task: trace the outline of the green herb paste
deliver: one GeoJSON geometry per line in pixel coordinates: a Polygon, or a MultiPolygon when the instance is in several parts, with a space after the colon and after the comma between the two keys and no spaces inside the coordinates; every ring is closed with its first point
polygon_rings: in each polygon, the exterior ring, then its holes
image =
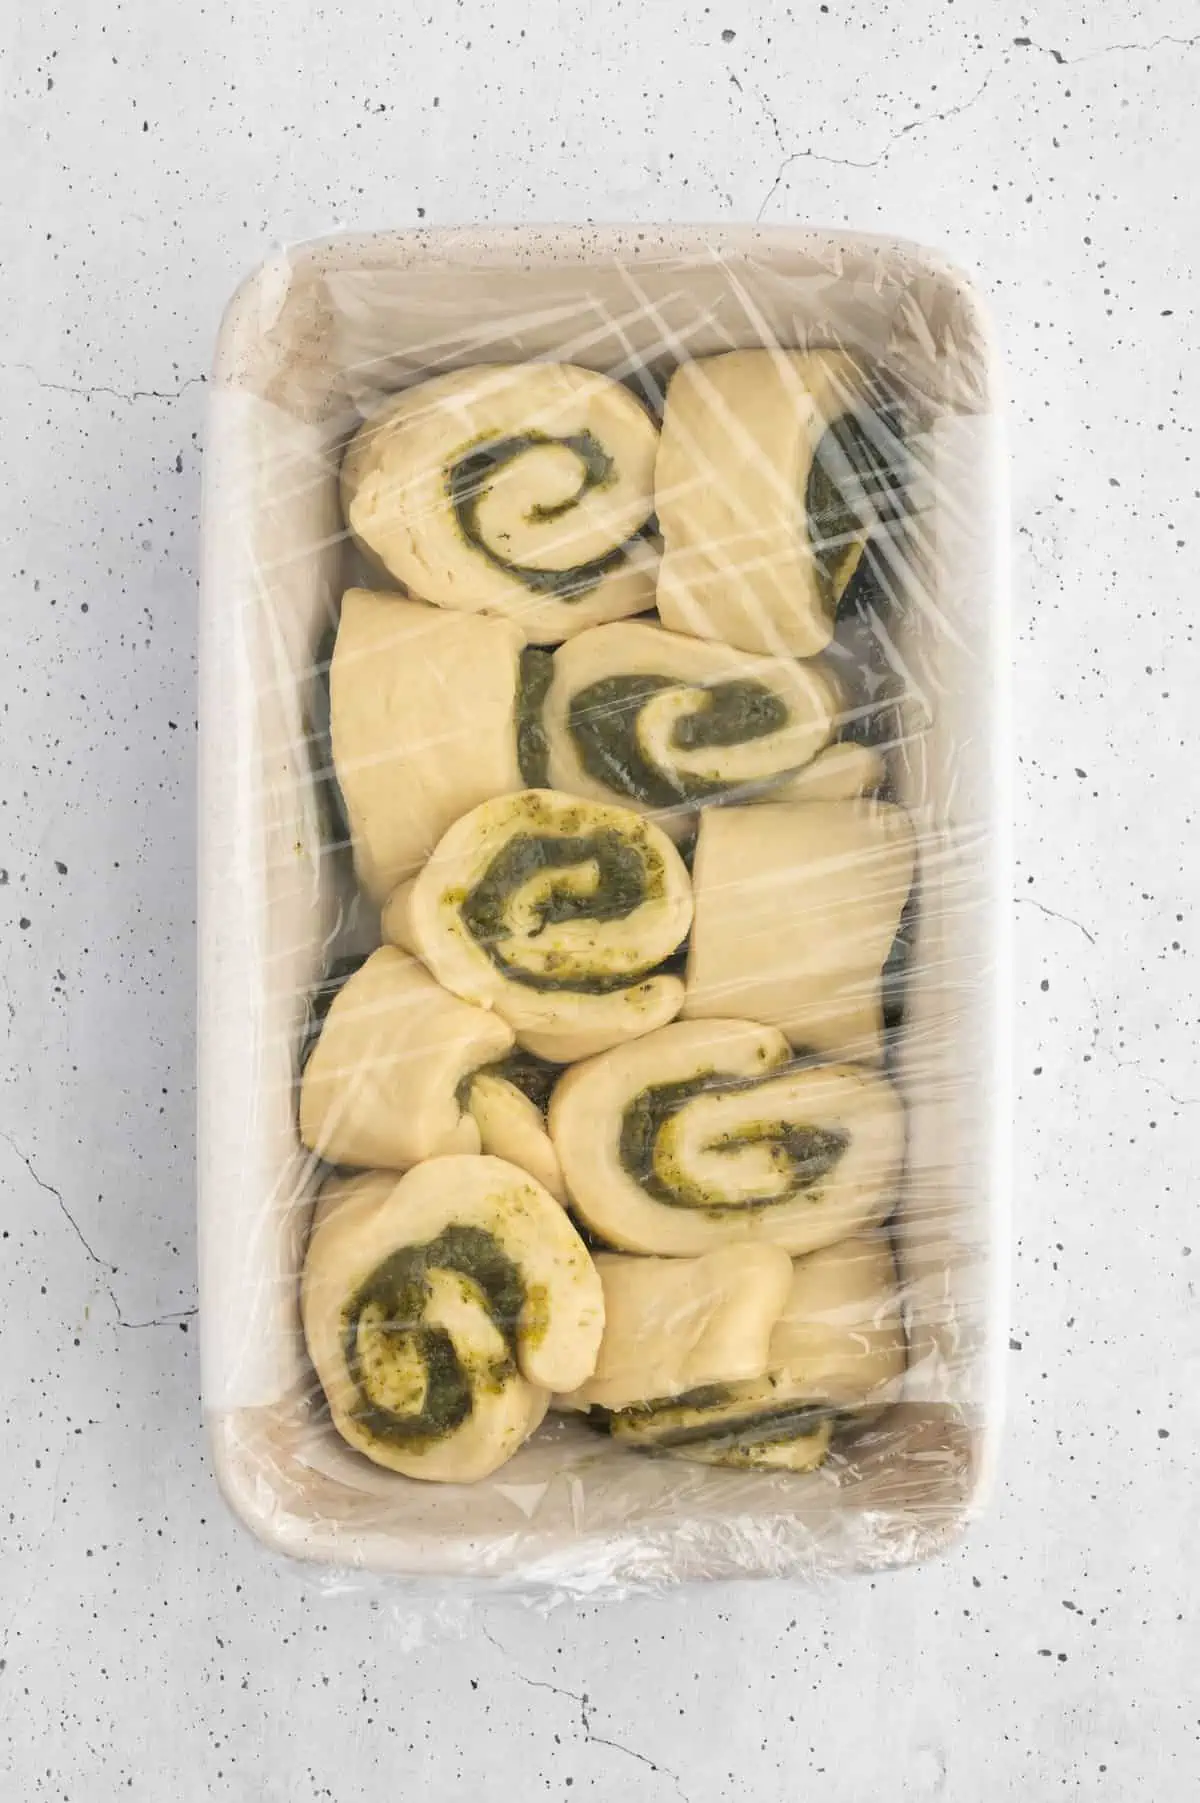
{"type": "Polygon", "coordinates": [[[822,603],[832,617],[858,566],[871,526],[900,518],[904,509],[908,472],[906,463],[898,458],[898,409],[885,403],[874,412],[871,426],[849,413],[830,423],[819,442],[808,479],[805,501],[809,535],[817,570],[822,603]]]}
{"type": "Polygon", "coordinates": [[[559,437],[533,432],[492,440],[466,453],[449,468],[446,487],[462,537],[493,565],[519,580],[531,593],[569,601],[587,593],[627,558],[627,547],[624,543],[587,562],[561,570],[512,563],[485,540],[478,522],[479,505],[496,473],[535,447],[557,444],[567,448],[578,458],[581,470],[580,486],[573,497],[549,507],[533,506],[531,519],[552,520],[570,511],[589,491],[609,485],[614,478],[613,460],[590,431],[559,437]]]}
{"type": "Polygon", "coordinates": [[[552,653],[536,647],[528,647],[522,651],[520,659],[516,725],[518,761],[523,781],[528,788],[549,788],[549,749],[543,715],[545,699],[553,677],[552,653]]]}
{"type": "MultiPolygon", "coordinates": [[[[646,759],[637,732],[642,709],[656,694],[685,685],[662,675],[632,674],[603,678],[583,688],[572,698],[568,711],[568,727],[586,772],[614,792],[654,807],[668,807],[725,793],[739,785],[687,772],[664,770],[646,759]]],[[[764,684],[749,680],[732,680],[707,687],[703,707],[675,721],[669,743],[683,753],[735,746],[780,732],[790,719],[786,703],[764,684]]]]}
{"type": "Polygon", "coordinates": [[[665,1448],[715,1442],[729,1445],[801,1438],[814,1430],[830,1411],[811,1403],[750,1406],[740,1413],[738,1386],[711,1385],[662,1401],[652,1402],[617,1413],[614,1418],[619,1437],[622,1424],[629,1426],[631,1437],[643,1438],[665,1448]],[[708,1412],[711,1419],[695,1419],[708,1412]]]}
{"type": "Polygon", "coordinates": [[[450,1435],[469,1417],[473,1406],[472,1385],[447,1330],[423,1325],[431,1270],[459,1272],[479,1291],[508,1351],[486,1374],[499,1386],[514,1373],[518,1322],[527,1297],[520,1272],[489,1231],[471,1226],[450,1226],[428,1243],[398,1250],[375,1269],[347,1304],[342,1317],[342,1353],[358,1398],[354,1418],[375,1439],[415,1448],[450,1435]],[[381,1404],[378,1393],[390,1369],[415,1363],[424,1371],[423,1396],[410,1411],[398,1412],[381,1404]]]}
{"type": "Polygon", "coordinates": [[[641,978],[632,973],[559,976],[551,970],[529,971],[509,961],[502,948],[512,934],[506,913],[514,896],[538,871],[570,870],[594,861],[598,874],[595,888],[583,895],[556,884],[538,905],[535,935],[554,925],[573,920],[609,921],[628,917],[655,892],[644,848],[610,827],[589,833],[556,835],[532,832],[517,833],[505,845],[461,903],[461,917],[468,931],[494,964],[513,981],[538,990],[605,994],[630,987],[641,978]]]}
{"type": "Polygon", "coordinates": [[[765,1145],[784,1154],[789,1168],[789,1186],[783,1194],[747,1198],[736,1202],[722,1202],[688,1181],[681,1171],[666,1178],[656,1157],[659,1137],[667,1123],[700,1093],[741,1093],[761,1086],[763,1079],[725,1079],[711,1072],[691,1078],[649,1087],[629,1102],[621,1121],[618,1157],[623,1169],[648,1195],[669,1206],[706,1209],[715,1214],[767,1209],[794,1200],[797,1194],[812,1189],[831,1171],[849,1146],[850,1136],[842,1130],[812,1127],[764,1118],[714,1140],[709,1150],[731,1153],[748,1145],[765,1145]]]}

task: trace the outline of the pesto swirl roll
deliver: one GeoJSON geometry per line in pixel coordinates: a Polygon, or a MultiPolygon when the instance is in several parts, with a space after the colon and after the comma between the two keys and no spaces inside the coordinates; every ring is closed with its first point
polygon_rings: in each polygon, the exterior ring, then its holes
{"type": "Polygon", "coordinates": [[[430,1159],[402,1177],[376,1172],[329,1183],[322,1194],[302,1276],[301,1309],[308,1351],[338,1431],[349,1444],[383,1467],[428,1481],[467,1482],[486,1477],[511,1457],[544,1416],[551,1390],[576,1387],[593,1369],[603,1328],[603,1294],[595,1267],[561,1207],[526,1173],[494,1157],[452,1156],[430,1159]]]}
{"type": "Polygon", "coordinates": [[[566,1201],[565,1185],[558,1157],[547,1130],[545,1105],[527,1079],[519,1058],[510,1058],[478,1071],[469,1081],[468,1106],[479,1131],[483,1151],[505,1159],[530,1173],[560,1202],[566,1201]]]}
{"type": "Polygon", "coordinates": [[[671,628],[759,652],[810,657],[830,644],[837,609],[873,532],[897,519],[906,479],[894,410],[881,400],[865,370],[852,357],[835,350],[746,349],[682,364],[669,383],[655,479],[656,505],[665,548],[656,602],[664,623],[671,628]]]}
{"type": "Polygon", "coordinates": [[[653,509],[653,474],[659,431],[649,412],[631,392],[605,375],[568,364],[482,365],[441,375],[406,391],[365,423],[347,449],[342,471],[343,506],[353,535],[414,594],[445,608],[509,614],[533,642],[556,642],[598,621],[624,617],[653,607],[658,551],[645,534],[653,509]]]}
{"type": "Polygon", "coordinates": [[[402,1170],[434,1155],[498,1150],[497,1145],[483,1146],[482,1127],[473,1110],[471,1090],[475,1074],[506,1056],[513,1044],[512,1029],[495,1014],[461,1000],[440,987],[417,960],[389,945],[376,950],[339,988],[329,1004],[320,1032],[305,1061],[300,1083],[299,1130],[304,1145],[334,1165],[402,1170]]]}
{"type": "Polygon", "coordinates": [[[801,801],[707,810],[701,819],[693,865],[695,920],[690,944],[684,1014],[692,1018],[749,1017],[780,1027],[795,1048],[826,1057],[878,1063],[883,1054],[883,973],[911,892],[917,862],[913,821],[901,807],[862,798],[837,801],[801,801]]]}
{"type": "Polygon", "coordinates": [[[783,1033],[745,1021],[679,1022],[578,1065],[562,1078],[550,1103],[550,1127],[573,1207],[584,1223],[610,1245],[626,1251],[687,1257],[742,1242],[776,1244],[793,1255],[808,1253],[888,1217],[905,1147],[901,1101],[886,1078],[851,1066],[795,1065],[783,1033]]]}
{"type": "Polygon", "coordinates": [[[649,1258],[600,1253],[595,1258],[605,1297],[605,1331],[594,1373],[577,1392],[554,1400],[557,1407],[622,1409],[672,1397],[709,1384],[761,1377],[768,1368],[771,1336],[791,1289],[792,1263],[783,1249],[768,1245],[736,1245],[694,1258],[649,1258]]]}
{"type": "Polygon", "coordinates": [[[416,958],[387,945],[320,985],[310,1009],[309,1036],[301,1054],[299,1128],[301,1143],[333,1165],[402,1170],[435,1155],[484,1152],[510,1161],[538,1180],[560,1201],[566,1199],[563,1178],[545,1119],[549,1067],[513,1051],[514,1032],[501,1017],[444,991],[416,958]]]}
{"type": "Polygon", "coordinates": [[[802,769],[830,739],[839,700],[835,684],[825,671],[791,658],[763,658],[639,621],[604,625],[581,634],[557,650],[543,712],[551,783],[558,788],[646,811],[696,806],[740,792],[767,789],[802,769]]]}
{"type": "Polygon", "coordinates": [[[886,761],[876,748],[846,739],[827,746],[804,768],[770,791],[768,799],[774,801],[841,801],[874,795],[885,786],[887,779],[886,761]]]}
{"type": "Polygon", "coordinates": [[[631,812],[548,790],[529,790],[476,807],[448,831],[419,877],[399,890],[383,913],[385,936],[416,951],[441,984],[455,995],[493,1009],[512,1026],[522,1047],[556,1063],[566,1063],[650,1031],[675,1017],[683,998],[681,979],[658,971],[686,936],[693,915],[689,875],[672,842],[659,828],[631,812]]]}
{"type": "Polygon", "coordinates": [[[350,829],[357,877],[371,900],[381,906],[398,882],[416,872],[445,830],[468,809],[493,796],[517,790],[540,777],[545,764],[540,719],[542,694],[549,675],[547,654],[526,646],[521,630],[511,621],[454,614],[396,595],[353,588],[344,595],[330,671],[330,719],[333,762],[350,829]]]}
{"type": "Polygon", "coordinates": [[[908,1358],[892,1251],[885,1231],[866,1232],[795,1261],[789,1294],[770,1336],[766,1374],[736,1383],[707,1385],[681,1395],[615,1413],[610,1424],[614,1438],[626,1444],[665,1451],[687,1459],[742,1468],[811,1469],[823,1462],[838,1427],[870,1419],[898,1399],[908,1358]]]}

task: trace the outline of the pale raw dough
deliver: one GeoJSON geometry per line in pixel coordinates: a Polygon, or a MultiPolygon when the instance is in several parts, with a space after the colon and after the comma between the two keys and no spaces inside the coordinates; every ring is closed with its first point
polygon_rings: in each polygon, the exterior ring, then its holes
{"type": "Polygon", "coordinates": [[[376,1172],[326,1185],[307,1252],[301,1287],[302,1317],[308,1350],[337,1428],[350,1445],[391,1470],[431,1481],[468,1482],[488,1476],[509,1459],[543,1418],[551,1390],[576,1388],[593,1370],[603,1330],[603,1288],[585,1248],[560,1205],[526,1173],[496,1158],[460,1156],[431,1159],[402,1177],[376,1172]],[[496,1319],[470,1259],[421,1251],[466,1233],[515,1266],[524,1298],[515,1323],[496,1319]],[[456,1370],[471,1392],[464,1419],[449,1428],[421,1418],[431,1396],[421,1335],[432,1328],[450,1339],[456,1370]],[[388,1261],[408,1251],[415,1257],[406,1267],[405,1301],[362,1308],[357,1327],[351,1314],[365,1291],[387,1292],[388,1261]],[[363,1368],[358,1380],[348,1364],[348,1335],[363,1368]]]}
{"type": "Polygon", "coordinates": [[[804,1254],[886,1218],[892,1209],[905,1143],[901,1100],[885,1077],[850,1065],[795,1066],[782,1032],[746,1020],[679,1021],[576,1066],[558,1082],[548,1117],[572,1204],[586,1224],[609,1244],[631,1252],[687,1256],[734,1244],[767,1244],[804,1254]],[[654,1186],[622,1160],[623,1129],[657,1087],[695,1082],[701,1086],[659,1124],[647,1149],[654,1186]],[[807,1131],[834,1141],[815,1175],[796,1178],[785,1135],[807,1131]]]}
{"type": "Polygon", "coordinates": [[[449,825],[478,803],[522,787],[517,745],[517,714],[523,634],[510,621],[456,615],[396,596],[352,588],[345,596],[330,673],[331,733],[335,770],[345,804],[359,881],[370,898],[380,906],[398,883],[418,870],[449,825]]]}
{"type": "Polygon", "coordinates": [[[630,1443],[658,1447],[676,1456],[739,1467],[810,1469],[824,1457],[835,1418],[870,1419],[899,1398],[908,1357],[892,1252],[886,1231],[874,1230],[797,1260],[785,1305],[771,1335],[766,1376],[727,1386],[725,1396],[616,1415],[611,1426],[615,1437],[630,1443]],[[777,1418],[795,1410],[795,1418],[785,1431],[777,1418]],[[819,1411],[833,1419],[814,1418],[808,1411],[819,1411]]]}
{"type": "Polygon", "coordinates": [[[685,1018],[740,1016],[777,1025],[796,1048],[840,1058],[877,1062],[882,1052],[881,975],[912,885],[915,861],[914,831],[906,811],[888,804],[862,799],[706,810],[702,817],[693,869],[695,916],[688,963],[685,1018]]]}
{"type": "Polygon", "coordinates": [[[435,377],[395,398],[363,426],[347,450],[342,471],[343,506],[353,535],[413,594],[447,609],[509,614],[533,643],[556,642],[592,624],[644,611],[653,606],[658,550],[642,533],[653,511],[653,475],[659,434],[653,418],[631,391],[599,372],[564,364],[481,365],[435,377]]]}
{"type": "Polygon", "coordinates": [[[474,1071],[503,1057],[513,1044],[512,1029],[497,1015],[463,1001],[442,989],[416,960],[389,945],[374,952],[335,996],[300,1079],[299,1127],[303,1143],[332,1164],[401,1170],[436,1154],[480,1151],[481,1135],[473,1114],[464,1111],[458,1099],[459,1084],[474,1071]]]}
{"type": "Polygon", "coordinates": [[[789,1295],[771,1338],[770,1367],[815,1401],[862,1417],[864,1411],[878,1410],[898,1400],[907,1354],[893,1254],[887,1231],[878,1228],[853,1237],[796,1261],[789,1295]]]}
{"type": "Polygon", "coordinates": [[[827,746],[804,768],[784,781],[764,798],[771,801],[840,801],[871,795],[883,787],[888,776],[884,756],[873,748],[850,740],[827,746]]]}
{"type": "MultiPolygon", "coordinates": [[[[565,1063],[653,1029],[677,1014],[684,989],[678,977],[652,974],[686,936],[692,912],[689,876],[672,842],[659,828],[629,811],[546,790],[531,790],[476,807],[449,830],[403,900],[402,932],[440,982],[454,993],[496,1011],[515,1028],[519,1044],[552,1062],[565,1063]],[[501,929],[493,941],[509,966],[504,969],[471,932],[464,910],[471,896],[513,846],[530,850],[530,868],[503,896],[501,929]],[[603,844],[617,846],[637,864],[644,882],[644,897],[622,914],[588,913],[587,898],[598,891],[601,871],[590,848],[603,844]],[[582,841],[578,857],[564,865],[551,864],[545,858],[560,840],[582,841]],[[543,909],[565,895],[578,900],[578,911],[559,921],[546,921],[543,909]],[[596,979],[616,980],[621,986],[593,992],[588,985],[596,979]]],[[[396,925],[390,910],[384,917],[385,932],[396,925]]]]}
{"type": "Polygon", "coordinates": [[[849,582],[866,535],[856,532],[841,549],[832,593],[826,593],[813,552],[805,510],[807,489],[816,453],[827,428],[846,413],[864,410],[867,377],[853,358],[833,350],[738,350],[681,365],[670,380],[655,476],[656,509],[665,545],[656,602],[664,624],[675,630],[773,655],[812,656],[832,640],[835,602],[849,582]]]}
{"type": "Polygon", "coordinates": [[[665,808],[696,806],[740,786],[776,783],[808,763],[831,736],[839,704],[837,684],[825,669],[790,658],[763,658],[636,621],[599,626],[575,637],[554,654],[553,679],[542,710],[550,757],[550,780],[555,787],[653,814],[665,808]],[[702,724],[717,685],[748,685],[785,709],[786,722],[770,732],[754,731],[733,743],[691,746],[677,742],[689,725],[702,724]],[[642,677],[666,679],[671,686],[659,688],[635,708],[608,702],[605,687],[584,711],[582,724],[594,740],[620,726],[652,780],[642,785],[629,769],[628,746],[614,742],[609,770],[601,777],[584,762],[584,749],[572,728],[571,705],[594,687],[642,677]]]}
{"type": "Polygon", "coordinates": [[[483,1152],[503,1158],[529,1172],[561,1203],[566,1199],[564,1180],[558,1158],[540,1110],[515,1084],[496,1073],[482,1071],[471,1081],[469,1108],[477,1126],[483,1152]]]}
{"type": "Polygon", "coordinates": [[[562,1076],[550,1104],[550,1131],[575,1211],[607,1244],[629,1250],[688,1258],[718,1246],[771,1243],[797,1255],[831,1243],[891,1213],[905,1145],[905,1117],[895,1089],[884,1077],[855,1066],[791,1066],[784,1034],[746,1020],[678,1020],[653,1034],[589,1059],[562,1076]],[[622,1130],[659,1085],[696,1083],[700,1087],[662,1121],[648,1148],[654,1187],[622,1161],[622,1130]],[[835,1137],[817,1175],[797,1178],[786,1148],[786,1133],[835,1137]]]}
{"type": "Polygon", "coordinates": [[[694,1259],[637,1258],[603,1253],[595,1257],[605,1296],[605,1331],[594,1375],[577,1391],[560,1401],[567,1407],[616,1409],[678,1395],[702,1385],[759,1377],[767,1371],[771,1334],[791,1289],[792,1266],[785,1252],[771,1246],[735,1246],[694,1259]]]}

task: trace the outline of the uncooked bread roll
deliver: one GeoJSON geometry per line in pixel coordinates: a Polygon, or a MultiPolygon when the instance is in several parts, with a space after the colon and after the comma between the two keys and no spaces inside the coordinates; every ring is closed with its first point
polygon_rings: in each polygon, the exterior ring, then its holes
{"type": "Polygon", "coordinates": [[[503,1058],[514,1042],[511,1028],[498,1016],[447,993],[415,959],[389,945],[374,952],[336,994],[302,1072],[298,1123],[303,1144],[333,1164],[401,1170],[437,1154],[480,1152],[482,1135],[473,1113],[463,1108],[462,1085],[474,1072],[503,1058]]]}
{"type": "Polygon", "coordinates": [[[802,768],[830,739],[838,704],[837,686],[826,672],[790,658],[761,658],[639,622],[599,626],[572,639],[553,656],[553,676],[543,709],[552,786],[648,812],[698,804],[727,796],[732,790],[768,787],[802,768]]]}
{"type": "Polygon", "coordinates": [[[744,1017],[777,1025],[796,1048],[841,1058],[876,1061],[882,1053],[881,975],[912,885],[915,857],[913,826],[902,808],[867,800],[782,804],[709,810],[702,816],[693,868],[695,915],[688,966],[684,1017],[744,1017]]]}
{"type": "Polygon", "coordinates": [[[841,801],[874,794],[883,787],[887,779],[886,763],[881,753],[872,747],[853,741],[841,741],[825,748],[805,767],[773,789],[765,799],[773,801],[841,801]]]}
{"type": "Polygon", "coordinates": [[[906,1363],[906,1345],[891,1249],[886,1233],[875,1230],[797,1260],[787,1302],[770,1338],[768,1374],[759,1379],[724,1386],[714,1385],[674,1401],[616,1414],[610,1426],[615,1438],[631,1444],[661,1448],[683,1457],[736,1466],[810,1469],[826,1455],[832,1430],[839,1420],[868,1418],[898,1399],[906,1363]]]}
{"type": "Polygon", "coordinates": [[[470,1081],[469,1108],[479,1130],[482,1150],[515,1164],[533,1176],[561,1203],[566,1199],[565,1185],[558,1157],[547,1130],[545,1115],[533,1099],[507,1074],[503,1063],[493,1068],[479,1071],[470,1081]]]}
{"type": "Polygon", "coordinates": [[[493,1009],[511,1024],[524,1048],[561,1064],[661,1026],[679,1011],[683,986],[676,976],[653,974],[687,935],[692,909],[689,876],[674,846],[661,829],[625,809],[604,806],[550,790],[531,790],[477,807],[449,830],[421,874],[396,896],[382,918],[385,935],[414,947],[438,980],[455,994],[493,1009]]]}
{"type": "Polygon", "coordinates": [[[653,511],[653,472],[658,440],[656,423],[633,393],[603,374],[566,364],[483,365],[439,376],[403,393],[361,428],[347,451],[342,473],[343,503],[352,532],[381,563],[416,595],[445,608],[508,613],[532,642],[554,642],[597,622],[632,615],[653,606],[658,553],[643,532],[653,511]]]}
{"type": "Polygon", "coordinates": [[[830,643],[837,605],[858,566],[867,536],[880,519],[895,516],[899,448],[893,429],[873,406],[869,379],[852,358],[837,351],[740,350],[681,365],[670,380],[655,476],[656,507],[665,545],[656,601],[664,624],[676,630],[774,655],[812,656],[830,643]]]}
{"type": "Polygon", "coordinates": [[[562,1208],[527,1174],[496,1158],[463,1156],[430,1159],[402,1177],[377,1172],[326,1185],[308,1249],[300,1292],[308,1350],[339,1433],[354,1447],[388,1469],[431,1481],[466,1482],[488,1476],[509,1458],[542,1420],[551,1391],[578,1387],[594,1367],[603,1327],[603,1295],[596,1269],[562,1208]]]}
{"type": "Polygon", "coordinates": [[[397,596],[352,589],[345,594],[330,674],[331,736],[335,769],[345,804],[359,882],[374,902],[381,904],[396,885],[419,868],[449,825],[479,802],[524,786],[520,755],[536,731],[535,699],[545,654],[525,650],[523,635],[511,621],[455,615],[397,596]]]}
{"type": "Polygon", "coordinates": [[[679,1022],[578,1065],[561,1078],[550,1105],[550,1127],[573,1207],[586,1224],[609,1244],[627,1251],[687,1256],[738,1243],[770,1243],[798,1255],[832,1243],[890,1214],[904,1147],[903,1110],[893,1086],[881,1076],[851,1066],[792,1066],[785,1036],[773,1028],[732,1021],[679,1022]]]}
{"type": "Polygon", "coordinates": [[[595,1259],[605,1293],[605,1330],[595,1371],[581,1388],[561,1401],[562,1406],[616,1410],[673,1397],[701,1386],[763,1376],[768,1368],[770,1339],[792,1286],[792,1265],[785,1252],[770,1246],[734,1246],[693,1259],[639,1258],[599,1253],[595,1259]]]}

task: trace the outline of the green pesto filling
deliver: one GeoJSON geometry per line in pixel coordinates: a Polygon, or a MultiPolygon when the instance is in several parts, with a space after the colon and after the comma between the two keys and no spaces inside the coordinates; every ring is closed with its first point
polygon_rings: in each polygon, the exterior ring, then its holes
{"type": "Polygon", "coordinates": [[[350,846],[352,840],[346,808],[333,758],[332,746],[330,677],[338,629],[334,621],[325,628],[315,648],[312,667],[311,722],[309,737],[314,792],[322,822],[324,847],[330,851],[350,846]]]}
{"type": "Polygon", "coordinates": [[[552,1091],[562,1073],[562,1069],[518,1047],[501,1059],[467,1073],[460,1081],[456,1089],[456,1097],[461,1109],[466,1110],[470,1104],[471,1089],[477,1077],[489,1075],[510,1083],[535,1105],[543,1117],[547,1114],[552,1091]]]}
{"type": "Polygon", "coordinates": [[[562,1073],[560,1068],[520,1048],[516,1048],[495,1064],[487,1067],[489,1073],[508,1081],[523,1093],[539,1110],[543,1115],[547,1113],[552,1092],[562,1073]]]}
{"type": "Polygon", "coordinates": [[[508,1347],[508,1355],[492,1365],[487,1375],[498,1386],[514,1373],[518,1321],[527,1298],[519,1269],[486,1230],[468,1226],[450,1226],[430,1242],[395,1251],[374,1270],[347,1304],[342,1317],[342,1345],[347,1371],[358,1395],[353,1418],[375,1439],[417,1449],[452,1434],[472,1414],[473,1388],[447,1330],[422,1324],[429,1293],[428,1272],[435,1270],[457,1271],[480,1290],[492,1320],[508,1347]],[[421,1408],[398,1414],[373,1398],[365,1369],[366,1335],[374,1337],[386,1363],[389,1343],[397,1359],[415,1354],[425,1371],[425,1393],[421,1408]]]}
{"type": "Polygon", "coordinates": [[[612,1418],[619,1438],[623,1427],[629,1436],[666,1448],[711,1443],[730,1447],[801,1438],[813,1432],[831,1411],[810,1403],[783,1403],[773,1406],[750,1407],[739,1413],[738,1387],[714,1385],[700,1388],[671,1399],[652,1402],[619,1412],[612,1418]],[[694,1419],[697,1413],[711,1412],[709,1419],[694,1419]]]}
{"type": "Polygon", "coordinates": [[[573,497],[549,507],[533,506],[530,519],[550,520],[568,513],[589,491],[607,486],[614,480],[614,462],[592,433],[586,430],[578,434],[559,436],[529,432],[496,439],[476,447],[457,460],[447,472],[447,490],[462,537],[492,564],[520,581],[530,592],[571,602],[595,588],[599,582],[627,559],[627,544],[621,544],[592,560],[559,571],[512,563],[484,539],[478,520],[479,505],[496,473],[535,447],[559,443],[577,456],[581,469],[580,486],[573,497]]]}
{"type": "Polygon", "coordinates": [[[872,412],[872,430],[856,415],[844,414],[829,424],[817,447],[808,480],[805,501],[809,537],[817,571],[818,587],[825,610],[832,617],[860,562],[867,537],[873,525],[896,520],[903,514],[908,476],[907,464],[899,457],[899,414],[896,405],[883,403],[872,412]]]}
{"type": "Polygon", "coordinates": [[[536,647],[526,647],[520,657],[516,726],[518,762],[523,782],[529,788],[541,789],[549,787],[549,747],[543,715],[545,699],[553,678],[553,661],[551,653],[536,647]]]}
{"type": "MultiPolygon", "coordinates": [[[[639,717],[647,702],[662,691],[685,686],[668,676],[634,673],[603,678],[577,692],[568,709],[568,727],[586,772],[614,792],[655,807],[668,807],[725,793],[738,785],[683,771],[664,770],[646,759],[638,736],[639,717]]],[[[732,680],[707,687],[704,707],[675,721],[670,742],[680,752],[727,748],[783,731],[790,719],[786,702],[763,684],[748,680],[732,680]]]]}
{"type": "Polygon", "coordinates": [[[907,898],[901,913],[894,939],[882,969],[880,986],[883,1023],[886,1034],[893,1037],[903,1023],[908,978],[914,956],[918,909],[917,892],[915,886],[907,898]]]}
{"type": "Polygon", "coordinates": [[[623,1169],[645,1193],[668,1206],[703,1209],[714,1215],[762,1210],[792,1202],[799,1193],[813,1190],[838,1162],[850,1143],[850,1135],[842,1130],[765,1119],[744,1125],[712,1142],[708,1150],[732,1153],[748,1145],[765,1145],[780,1152],[788,1162],[789,1185],[783,1194],[760,1196],[722,1203],[688,1180],[682,1171],[665,1176],[656,1159],[659,1137],[666,1125],[696,1096],[703,1093],[728,1094],[758,1088],[763,1078],[735,1079],[705,1072],[695,1077],[648,1087],[628,1103],[621,1121],[618,1156],[623,1169]]]}
{"type": "Polygon", "coordinates": [[[613,828],[603,827],[590,833],[558,836],[533,832],[517,833],[505,845],[461,903],[460,914],[466,928],[492,962],[513,981],[537,990],[604,994],[631,987],[641,978],[636,974],[556,975],[553,969],[529,971],[507,960],[502,945],[512,936],[506,913],[513,897],[538,871],[569,870],[594,861],[598,874],[595,888],[584,895],[573,892],[566,884],[553,886],[538,906],[535,935],[549,927],[575,920],[611,921],[626,918],[654,894],[644,849],[613,828]]]}

